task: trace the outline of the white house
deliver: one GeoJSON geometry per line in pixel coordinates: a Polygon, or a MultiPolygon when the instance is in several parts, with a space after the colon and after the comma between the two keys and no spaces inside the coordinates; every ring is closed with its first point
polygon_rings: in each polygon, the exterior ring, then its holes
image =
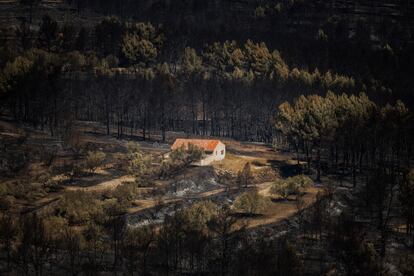
{"type": "Polygon", "coordinates": [[[206,166],[210,164],[215,161],[220,161],[224,159],[226,154],[226,149],[225,144],[218,140],[198,139],[177,139],[171,147],[171,150],[175,150],[183,146],[187,149],[189,144],[192,144],[204,150],[204,155],[203,159],[194,164],[201,166],[206,166]]]}

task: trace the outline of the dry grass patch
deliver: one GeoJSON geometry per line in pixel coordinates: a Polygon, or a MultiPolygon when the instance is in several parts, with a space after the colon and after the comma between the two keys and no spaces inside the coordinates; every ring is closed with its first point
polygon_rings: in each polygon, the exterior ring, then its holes
{"type": "MultiPolygon", "coordinates": [[[[297,212],[297,205],[295,200],[272,200],[265,210],[262,212],[262,216],[259,217],[249,218],[245,220],[248,228],[252,228],[276,223],[295,215],[297,212]]],[[[305,190],[305,193],[303,197],[304,203],[304,208],[308,207],[314,203],[316,199],[316,195],[320,189],[315,187],[312,187],[305,190]]],[[[270,193],[270,183],[267,187],[263,187],[259,192],[262,196],[273,198],[273,197],[270,193]]]]}
{"type": "Polygon", "coordinates": [[[226,170],[236,173],[241,170],[242,170],[246,163],[250,162],[253,170],[259,170],[270,165],[270,164],[267,159],[264,158],[247,156],[231,154],[232,153],[227,153],[225,159],[221,161],[215,162],[213,164],[214,167],[219,169],[226,170]]]}

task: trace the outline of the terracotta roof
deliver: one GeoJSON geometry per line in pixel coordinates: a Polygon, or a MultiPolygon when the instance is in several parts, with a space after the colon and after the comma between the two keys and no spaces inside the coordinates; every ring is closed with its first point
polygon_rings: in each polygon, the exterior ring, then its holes
{"type": "Polygon", "coordinates": [[[171,147],[172,151],[183,146],[186,148],[188,147],[188,144],[192,144],[203,149],[206,151],[210,152],[214,151],[216,147],[220,142],[219,140],[196,139],[195,139],[177,139],[171,147]]]}

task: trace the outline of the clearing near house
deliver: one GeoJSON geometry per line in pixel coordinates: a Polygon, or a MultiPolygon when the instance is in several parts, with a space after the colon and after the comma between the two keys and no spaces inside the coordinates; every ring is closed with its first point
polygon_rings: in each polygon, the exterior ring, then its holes
{"type": "MultiPolygon", "coordinates": [[[[38,210],[51,213],[68,192],[82,192],[92,194],[99,199],[96,204],[105,204],[105,199],[127,184],[133,185],[136,189],[134,196],[125,208],[129,223],[133,225],[145,224],[150,213],[154,217],[153,221],[160,223],[165,215],[173,213],[177,206],[189,206],[195,202],[208,200],[220,205],[232,205],[238,196],[253,189],[258,191],[261,196],[270,199],[267,208],[255,216],[240,217],[240,220],[252,227],[276,223],[296,214],[297,208],[294,200],[279,200],[277,195],[273,195],[269,191],[274,181],[280,178],[280,170],[290,166],[292,156],[276,152],[266,144],[242,143],[230,140],[176,139],[171,148],[173,150],[190,143],[200,146],[214,157],[216,152],[223,155],[198,167],[193,165],[183,166],[164,175],[158,172],[163,167],[171,146],[154,141],[140,141],[139,136],[130,136],[126,140],[104,135],[104,128],[97,123],[79,122],[72,131],[72,137],[66,141],[50,138],[47,133],[26,127],[17,127],[12,120],[3,117],[0,124],[0,138],[8,144],[7,149],[3,151],[3,159],[7,155],[9,164],[3,160],[3,167],[10,167],[19,161],[19,151],[24,150],[26,155],[20,160],[21,166],[16,169],[13,175],[1,177],[1,187],[15,187],[7,196],[11,199],[10,209],[16,213],[38,210]],[[129,167],[132,154],[128,146],[132,143],[136,144],[149,171],[140,176],[129,167]],[[252,177],[244,188],[237,185],[237,176],[247,164],[250,165],[252,177]],[[102,152],[105,157],[92,169],[87,169],[91,152],[102,152]],[[35,183],[28,181],[28,177],[35,179],[35,183]]],[[[305,205],[312,204],[318,189],[310,186],[303,192],[305,205]]]]}

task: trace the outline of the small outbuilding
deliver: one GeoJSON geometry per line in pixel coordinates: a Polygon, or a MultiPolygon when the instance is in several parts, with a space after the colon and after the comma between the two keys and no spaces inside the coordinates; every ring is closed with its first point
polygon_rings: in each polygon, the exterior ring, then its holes
{"type": "Polygon", "coordinates": [[[177,149],[181,147],[188,148],[188,145],[191,144],[200,148],[204,151],[204,155],[203,159],[196,163],[195,165],[206,166],[210,164],[215,161],[220,161],[225,159],[226,152],[226,148],[224,143],[219,140],[201,139],[177,139],[171,147],[171,151],[177,149]]]}

